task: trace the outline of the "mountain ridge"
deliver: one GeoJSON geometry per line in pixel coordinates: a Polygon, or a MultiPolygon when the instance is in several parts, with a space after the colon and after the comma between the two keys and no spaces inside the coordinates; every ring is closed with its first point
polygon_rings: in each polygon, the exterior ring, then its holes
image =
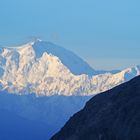
{"type": "Polygon", "coordinates": [[[79,60],[80,66],[76,64],[76,68],[74,63],[71,67],[78,69],[84,68],[81,66],[86,64],[78,57],[72,54],[68,51],[62,51],[62,47],[50,45],[48,43],[40,41],[32,42],[18,47],[3,48],[0,52],[0,90],[6,90],[10,93],[13,93],[21,95],[24,94],[29,94],[34,93],[38,96],[44,96],[61,95],[70,96],[75,95],[77,96],[82,95],[80,96],[94,95],[112,88],[115,86],[127,81],[140,74],[140,67],[138,66],[124,70],[120,72],[114,74],[110,73],[106,73],[90,76],[92,75],[81,74],[75,75],[65,64],[64,66],[63,60],[67,60],[67,65],[71,61],[72,64],[75,58],[79,60]],[[51,52],[57,53],[59,54],[55,55],[51,52]],[[71,54],[68,58],[67,54],[71,54]]]}
{"type": "Polygon", "coordinates": [[[140,136],[140,113],[139,109],[140,105],[140,84],[139,86],[140,80],[140,76],[139,76],[129,81],[108,91],[99,94],[94,97],[88,101],[83,109],[77,113],[73,115],[61,130],[50,139],[51,140],[86,140],[84,139],[93,140],[125,140],[123,139],[132,140],[138,140],[140,136]]]}

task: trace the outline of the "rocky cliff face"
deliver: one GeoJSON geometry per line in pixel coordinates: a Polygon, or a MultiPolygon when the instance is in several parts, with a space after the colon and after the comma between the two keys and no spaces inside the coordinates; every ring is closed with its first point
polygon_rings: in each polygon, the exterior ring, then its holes
{"type": "Polygon", "coordinates": [[[140,84],[140,76],[139,76],[134,79],[113,89],[106,92],[100,94],[94,97],[88,102],[87,103],[83,110],[82,110],[73,116],[66,124],[61,130],[61,131],[51,138],[51,140],[139,140],[140,138],[140,84]]]}

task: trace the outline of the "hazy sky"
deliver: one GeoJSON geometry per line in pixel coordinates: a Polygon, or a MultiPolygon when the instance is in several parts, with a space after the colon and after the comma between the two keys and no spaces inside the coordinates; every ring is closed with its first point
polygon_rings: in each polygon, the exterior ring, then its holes
{"type": "Polygon", "coordinates": [[[20,42],[22,40],[27,40],[35,36],[43,38],[44,40],[51,41],[73,51],[79,55],[91,64],[94,68],[105,69],[112,69],[129,67],[140,63],[140,0],[10,0],[0,0],[0,44],[12,44],[16,42],[20,42]]]}

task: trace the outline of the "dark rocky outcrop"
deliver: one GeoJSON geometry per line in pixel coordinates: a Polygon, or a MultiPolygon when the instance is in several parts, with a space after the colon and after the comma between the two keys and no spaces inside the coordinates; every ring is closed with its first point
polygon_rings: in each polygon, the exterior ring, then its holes
{"type": "Polygon", "coordinates": [[[114,88],[113,89],[106,92],[100,94],[94,97],[88,102],[87,103],[83,110],[82,110],[74,115],[58,133],[51,138],[51,140],[140,140],[140,75],[132,80],[126,83],[114,88]]]}

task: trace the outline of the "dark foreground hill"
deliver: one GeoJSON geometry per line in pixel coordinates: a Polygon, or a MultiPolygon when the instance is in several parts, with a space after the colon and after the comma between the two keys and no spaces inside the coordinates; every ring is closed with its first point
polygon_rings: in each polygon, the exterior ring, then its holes
{"type": "Polygon", "coordinates": [[[51,138],[51,140],[140,140],[140,75],[132,80],[113,89],[106,92],[100,94],[94,97],[88,102],[87,103],[84,109],[79,112],[72,117],[61,130],[61,131],[51,138]]]}

